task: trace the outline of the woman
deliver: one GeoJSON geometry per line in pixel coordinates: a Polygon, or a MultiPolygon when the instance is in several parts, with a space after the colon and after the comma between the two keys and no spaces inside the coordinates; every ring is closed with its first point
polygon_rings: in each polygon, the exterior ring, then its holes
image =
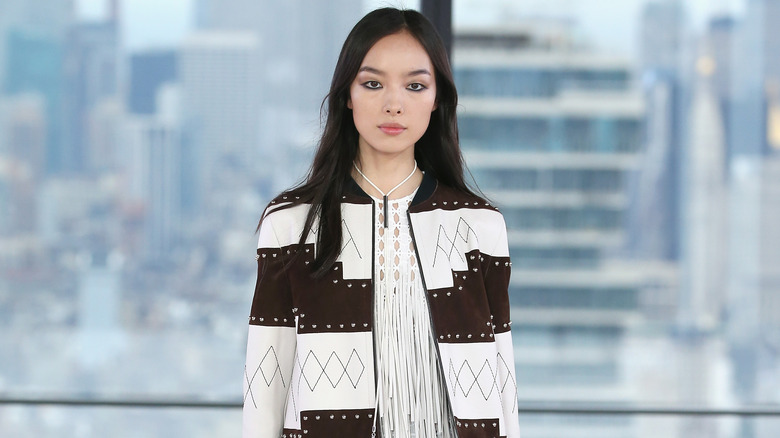
{"type": "Polygon", "coordinates": [[[506,231],[502,215],[465,185],[456,124],[457,96],[445,48],[432,25],[418,12],[384,8],[369,13],[354,27],[343,45],[327,99],[327,122],[306,182],[283,193],[269,204],[259,225],[258,276],[251,312],[244,386],[244,437],[479,437],[518,436],[517,399],[507,293],[510,271],[506,231]]]}

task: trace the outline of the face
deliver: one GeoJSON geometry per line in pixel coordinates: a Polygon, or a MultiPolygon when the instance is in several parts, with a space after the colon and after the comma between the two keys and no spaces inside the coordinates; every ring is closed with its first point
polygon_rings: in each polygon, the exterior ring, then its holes
{"type": "Polygon", "coordinates": [[[355,78],[350,87],[350,96],[347,106],[352,109],[353,119],[359,135],[359,149],[361,154],[376,153],[385,155],[414,154],[414,145],[422,136],[428,127],[432,111],[436,110],[436,88],[433,65],[427,53],[421,44],[407,32],[401,32],[381,38],[367,53],[355,78]]]}

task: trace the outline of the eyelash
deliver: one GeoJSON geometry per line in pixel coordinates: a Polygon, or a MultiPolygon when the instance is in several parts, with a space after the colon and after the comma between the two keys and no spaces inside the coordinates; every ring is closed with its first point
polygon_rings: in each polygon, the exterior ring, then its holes
{"type": "MultiPolygon", "coordinates": [[[[367,81],[362,84],[366,89],[374,90],[382,88],[380,83],[377,81],[367,81]],[[371,85],[376,84],[376,87],[371,85]]],[[[419,92],[428,88],[420,83],[413,83],[406,87],[406,88],[414,92],[419,92]],[[413,86],[417,86],[420,88],[409,88],[413,86]]]]}

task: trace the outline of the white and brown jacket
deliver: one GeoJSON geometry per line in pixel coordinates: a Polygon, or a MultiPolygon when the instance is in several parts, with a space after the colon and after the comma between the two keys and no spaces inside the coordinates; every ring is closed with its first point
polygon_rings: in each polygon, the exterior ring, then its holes
{"type": "MultiPolygon", "coordinates": [[[[353,180],[342,198],[343,245],[339,259],[325,276],[314,280],[307,269],[315,254],[315,235],[310,232],[303,247],[298,245],[309,204],[274,210],[289,201],[280,197],[272,201],[260,229],[257,253],[258,274],[250,316],[244,387],[243,438],[268,438],[371,437],[375,402],[374,339],[372,329],[374,250],[374,202],[353,180]],[[291,266],[283,267],[296,251],[302,252],[291,266]]],[[[481,198],[469,196],[443,185],[426,175],[409,208],[409,221],[429,305],[454,423],[459,437],[519,437],[517,393],[510,325],[508,286],[511,268],[504,218],[495,208],[481,198]]]]}

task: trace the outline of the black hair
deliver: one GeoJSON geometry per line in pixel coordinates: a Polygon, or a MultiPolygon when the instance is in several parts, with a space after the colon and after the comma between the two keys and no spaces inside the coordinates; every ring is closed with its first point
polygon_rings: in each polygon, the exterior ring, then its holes
{"type": "Polygon", "coordinates": [[[331,267],[340,254],[342,237],[341,198],[352,174],[353,163],[357,156],[359,136],[347,103],[350,97],[350,87],[368,51],[381,38],[401,32],[407,32],[423,46],[433,65],[436,84],[436,108],[432,113],[428,128],[415,145],[414,154],[419,168],[443,184],[468,194],[474,194],[465,182],[463,160],[459,145],[456,111],[458,99],[446,48],[432,23],[417,11],[392,8],[381,8],[368,13],[353,28],[343,44],[328,93],[323,102],[327,112],[325,125],[310,169],[303,183],[281,194],[294,202],[278,208],[287,208],[301,204],[311,204],[298,245],[303,245],[316,220],[319,219],[316,241],[316,253],[312,267],[315,276],[321,276],[331,267]]]}

